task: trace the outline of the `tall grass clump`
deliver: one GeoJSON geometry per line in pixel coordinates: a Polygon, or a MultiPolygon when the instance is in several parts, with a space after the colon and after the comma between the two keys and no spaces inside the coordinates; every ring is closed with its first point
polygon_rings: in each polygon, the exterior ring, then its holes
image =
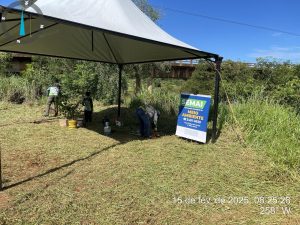
{"type": "Polygon", "coordinates": [[[133,116],[135,111],[139,106],[149,105],[153,106],[160,111],[159,130],[161,134],[174,134],[176,128],[176,124],[177,116],[179,108],[180,98],[179,94],[172,92],[168,92],[166,89],[156,88],[152,91],[153,92],[143,89],[140,94],[132,96],[129,98],[127,98],[126,104],[130,109],[133,116]]]}
{"type": "Polygon", "coordinates": [[[22,103],[25,101],[30,101],[35,100],[36,96],[36,90],[35,85],[34,83],[30,83],[27,79],[20,77],[13,76],[9,77],[0,77],[0,100],[5,101],[16,103],[22,103]]]}
{"type": "Polygon", "coordinates": [[[264,99],[261,97],[253,96],[247,100],[234,104],[234,113],[242,129],[245,133],[247,142],[252,146],[262,151],[265,151],[271,158],[276,165],[283,169],[295,169],[300,172],[300,117],[291,109],[279,104],[272,100],[268,99],[264,99]]]}
{"type": "Polygon", "coordinates": [[[129,103],[129,107],[132,108],[136,108],[143,104],[147,104],[152,105],[156,108],[160,110],[160,111],[170,115],[177,115],[180,99],[180,95],[173,92],[170,92],[164,89],[157,88],[152,92],[150,92],[146,90],[142,90],[140,94],[131,98],[131,100],[129,103]]]}

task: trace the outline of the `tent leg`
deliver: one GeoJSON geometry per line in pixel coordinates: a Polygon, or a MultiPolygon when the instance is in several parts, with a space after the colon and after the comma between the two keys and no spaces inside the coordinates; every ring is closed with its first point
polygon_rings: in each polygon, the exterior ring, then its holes
{"type": "Polygon", "coordinates": [[[216,69],[215,82],[215,88],[214,99],[213,120],[212,137],[212,142],[216,142],[217,136],[217,124],[218,114],[219,98],[220,80],[221,79],[220,74],[221,69],[221,65],[223,58],[221,57],[217,57],[215,60],[216,65],[216,69]]]}
{"type": "Polygon", "coordinates": [[[121,97],[122,81],[122,77],[123,65],[121,64],[119,64],[119,77],[118,92],[118,118],[120,118],[121,114],[121,97]]]}
{"type": "Polygon", "coordinates": [[[0,145],[0,191],[4,190],[3,189],[2,173],[2,150],[0,145]]]}

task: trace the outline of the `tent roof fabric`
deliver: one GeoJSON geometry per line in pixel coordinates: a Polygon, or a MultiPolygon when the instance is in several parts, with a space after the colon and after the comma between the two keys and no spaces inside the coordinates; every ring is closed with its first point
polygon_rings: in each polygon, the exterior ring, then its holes
{"type": "Polygon", "coordinates": [[[20,36],[21,12],[20,7],[16,7],[12,8],[2,7],[2,20],[0,24],[0,51],[25,53],[87,60],[119,64],[126,64],[183,59],[206,58],[215,58],[219,56],[212,53],[201,51],[173,37],[164,31],[152,21],[130,0],[87,0],[83,2],[78,0],[39,0],[24,11],[25,36],[20,36]]]}

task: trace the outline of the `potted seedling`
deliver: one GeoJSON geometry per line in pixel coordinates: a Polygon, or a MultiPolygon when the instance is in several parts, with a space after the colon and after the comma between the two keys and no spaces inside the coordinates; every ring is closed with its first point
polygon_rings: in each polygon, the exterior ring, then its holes
{"type": "Polygon", "coordinates": [[[76,118],[80,115],[80,111],[79,109],[80,101],[78,100],[74,100],[74,99],[72,100],[62,101],[60,104],[61,113],[62,113],[67,120],[68,127],[71,128],[77,128],[77,122],[76,118]]]}

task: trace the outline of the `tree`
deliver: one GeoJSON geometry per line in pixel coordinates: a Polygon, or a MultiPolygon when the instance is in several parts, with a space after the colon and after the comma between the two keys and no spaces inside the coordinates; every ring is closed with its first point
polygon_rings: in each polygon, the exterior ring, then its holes
{"type": "Polygon", "coordinates": [[[214,83],[214,78],[215,74],[212,68],[208,63],[204,61],[200,61],[192,75],[192,77],[187,81],[185,83],[181,90],[183,92],[185,92],[195,94],[203,94],[210,95],[213,93],[214,83]]]}
{"type": "Polygon", "coordinates": [[[8,53],[0,53],[0,76],[6,76],[9,72],[10,62],[12,58],[12,54],[8,53]]]}
{"type": "Polygon", "coordinates": [[[143,12],[153,21],[157,21],[160,17],[160,15],[157,9],[153,8],[149,3],[148,0],[132,0],[140,9],[143,12]]]}
{"type": "Polygon", "coordinates": [[[236,101],[247,98],[254,93],[261,91],[264,87],[263,82],[259,80],[255,79],[254,74],[255,76],[255,68],[251,67],[247,64],[242,62],[236,62],[229,60],[224,62],[222,65],[222,76],[223,80],[221,85],[224,87],[221,90],[221,95],[222,99],[226,100],[225,90],[231,100],[236,101]]]}
{"type": "MultiPolygon", "coordinates": [[[[231,100],[237,101],[238,100],[247,98],[255,92],[262,89],[264,87],[260,81],[254,79],[255,69],[250,67],[246,64],[241,62],[234,62],[230,60],[222,62],[222,80],[221,84],[220,95],[223,100],[226,100],[225,90],[231,100]]],[[[182,92],[187,92],[195,94],[199,94],[214,95],[214,81],[215,73],[214,68],[204,60],[200,60],[199,64],[189,80],[185,84],[182,89],[182,92]]]]}
{"type": "MultiPolygon", "coordinates": [[[[59,79],[62,89],[62,94],[65,99],[79,98],[83,96],[86,91],[90,91],[94,99],[99,100],[107,104],[114,104],[117,102],[118,80],[118,67],[114,65],[76,60],[44,57],[36,56],[38,57],[33,57],[32,63],[27,65],[26,70],[20,75],[24,78],[34,87],[35,98],[41,97],[46,91],[49,85],[53,83],[55,79],[59,79]]],[[[122,90],[127,90],[127,85],[126,76],[123,75],[122,90]]]]}
{"type": "Polygon", "coordinates": [[[280,85],[285,84],[294,78],[294,73],[293,69],[294,67],[291,63],[290,61],[281,62],[273,58],[259,58],[257,59],[256,72],[254,76],[255,78],[256,79],[264,83],[265,86],[267,91],[271,92],[275,89],[280,85]]]}
{"type": "MultiPolygon", "coordinates": [[[[151,71],[149,71],[149,67],[150,68],[156,67],[155,64],[133,64],[135,65],[128,66],[126,70],[129,74],[133,75],[133,76],[135,80],[135,94],[136,94],[140,93],[142,86],[142,77],[149,76],[149,74],[151,78],[151,71]]],[[[159,12],[153,7],[149,4],[148,0],[132,0],[140,9],[143,12],[154,22],[158,20],[160,16],[159,12]]]]}

